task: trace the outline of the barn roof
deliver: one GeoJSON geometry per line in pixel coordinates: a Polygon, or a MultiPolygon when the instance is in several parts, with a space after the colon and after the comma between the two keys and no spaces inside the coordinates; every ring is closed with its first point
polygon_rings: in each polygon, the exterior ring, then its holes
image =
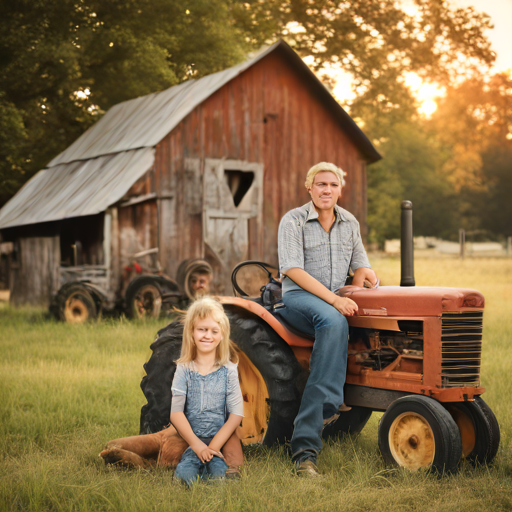
{"type": "Polygon", "coordinates": [[[329,107],[351,139],[370,163],[381,158],[369,140],[292,48],[283,41],[279,41],[252,58],[234,67],[194,80],[188,81],[160,92],[123,102],[109,109],[103,117],[31,179],[0,211],[0,228],[4,228],[100,213],[123,197],[132,185],[151,168],[154,162],[154,147],[201,103],[234,78],[274,51],[280,51],[329,107]]]}

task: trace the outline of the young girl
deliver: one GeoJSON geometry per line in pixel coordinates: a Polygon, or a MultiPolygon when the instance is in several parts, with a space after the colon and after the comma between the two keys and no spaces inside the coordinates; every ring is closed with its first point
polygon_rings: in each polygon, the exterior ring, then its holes
{"type": "Polygon", "coordinates": [[[198,479],[220,478],[225,477],[227,466],[220,451],[226,442],[240,424],[243,416],[243,400],[238,378],[236,354],[230,349],[230,329],[229,322],[220,303],[210,297],[204,297],[193,303],[187,312],[184,328],[181,356],[177,361],[177,367],[172,385],[171,423],[189,445],[176,468],[175,476],[189,485],[198,479]]]}

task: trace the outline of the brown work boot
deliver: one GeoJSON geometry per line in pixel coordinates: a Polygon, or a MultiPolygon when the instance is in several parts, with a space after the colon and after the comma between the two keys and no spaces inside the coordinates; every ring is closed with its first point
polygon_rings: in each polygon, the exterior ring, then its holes
{"type": "Polygon", "coordinates": [[[321,477],[321,476],[315,463],[312,459],[309,458],[302,461],[295,462],[296,468],[296,472],[297,476],[312,478],[321,477]]]}

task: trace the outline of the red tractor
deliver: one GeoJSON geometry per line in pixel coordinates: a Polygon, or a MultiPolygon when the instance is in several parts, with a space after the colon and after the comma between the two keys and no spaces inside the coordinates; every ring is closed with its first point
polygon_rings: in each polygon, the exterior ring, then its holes
{"type": "MultiPolygon", "coordinates": [[[[484,391],[480,384],[480,374],[484,297],[477,290],[449,288],[415,287],[413,269],[412,204],[405,200],[402,204],[402,271],[401,286],[384,286],[373,290],[346,285],[339,293],[354,300],[360,309],[355,316],[347,318],[350,327],[347,376],[345,387],[345,403],[351,407],[350,411],[342,412],[338,420],[324,430],[323,437],[360,433],[374,410],[384,412],[379,424],[378,443],[385,462],[414,470],[426,468],[439,472],[456,472],[462,458],[474,464],[492,462],[499,448],[500,432],[496,417],[481,397],[484,391]]],[[[232,277],[236,297],[221,297],[222,302],[230,320],[232,339],[240,351],[239,373],[245,404],[243,424],[238,433],[244,444],[261,443],[268,445],[285,442],[291,438],[293,425],[309,370],[309,362],[314,339],[296,330],[281,317],[280,285],[271,266],[258,262],[244,262],[235,267],[232,277]],[[269,279],[257,297],[241,288],[251,279],[240,278],[249,268],[262,270],[269,279]]],[[[175,367],[173,361],[179,357],[182,327],[178,321],[160,331],[152,347],[153,353],[145,368],[147,374],[140,384],[149,403],[142,408],[141,433],[157,432],[168,424],[171,399],[170,390],[175,367]]]]}

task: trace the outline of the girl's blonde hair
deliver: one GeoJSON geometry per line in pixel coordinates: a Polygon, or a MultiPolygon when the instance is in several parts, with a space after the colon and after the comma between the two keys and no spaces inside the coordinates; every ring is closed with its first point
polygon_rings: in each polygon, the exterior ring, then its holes
{"type": "Polygon", "coordinates": [[[311,188],[314,181],[314,177],[320,172],[330,172],[336,175],[340,183],[341,188],[345,185],[345,181],[344,177],[347,173],[332,163],[324,162],[320,162],[309,169],[306,177],[305,186],[307,189],[311,188]]]}
{"type": "Polygon", "coordinates": [[[236,363],[238,359],[234,346],[230,340],[230,326],[229,321],[220,302],[209,296],[205,296],[192,303],[187,312],[184,321],[183,339],[180,357],[175,363],[185,363],[193,361],[197,356],[197,351],[193,336],[193,332],[197,322],[210,317],[219,325],[221,333],[221,340],[216,349],[216,357],[218,364],[223,365],[227,364],[230,360],[236,363]]]}

